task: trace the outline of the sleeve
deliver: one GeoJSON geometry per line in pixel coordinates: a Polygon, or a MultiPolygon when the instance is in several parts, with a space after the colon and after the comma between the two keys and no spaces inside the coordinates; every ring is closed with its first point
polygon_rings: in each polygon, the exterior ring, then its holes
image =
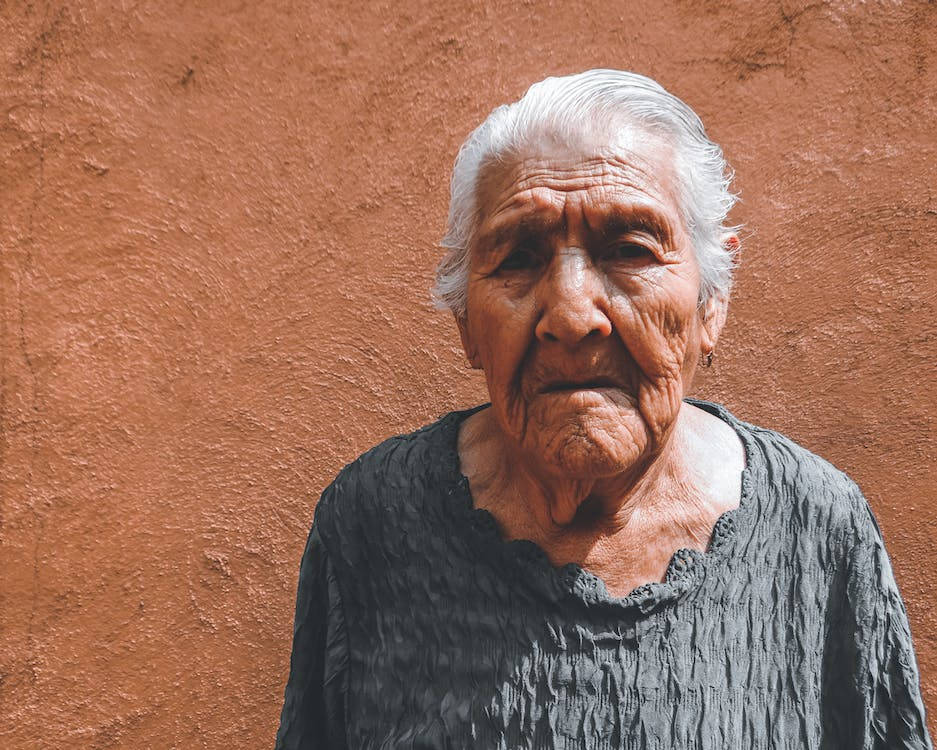
{"type": "Polygon", "coordinates": [[[301,562],[295,612],[290,668],[275,746],[276,750],[342,750],[346,749],[345,728],[345,703],[347,664],[347,637],[340,595],[333,568],[315,523],[313,523],[301,562]]]}
{"type": "Polygon", "coordinates": [[[830,634],[838,643],[835,649],[836,660],[827,676],[835,712],[836,737],[844,748],[867,750],[932,750],[920,688],[920,678],[905,605],[900,595],[880,528],[868,503],[860,494],[860,505],[849,534],[851,544],[845,559],[844,610],[839,630],[830,634]]]}

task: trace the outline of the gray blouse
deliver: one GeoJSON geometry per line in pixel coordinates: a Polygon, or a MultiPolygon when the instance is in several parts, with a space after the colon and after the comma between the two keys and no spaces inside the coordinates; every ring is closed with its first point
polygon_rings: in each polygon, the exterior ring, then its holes
{"type": "Polygon", "coordinates": [[[277,749],[563,748],[809,749],[931,748],[908,620],[876,519],[857,486],[842,472],[780,434],[739,421],[720,405],[687,399],[733,426],[747,452],[740,506],[718,517],[707,551],[677,549],[662,581],[644,584],[622,599],[611,596],[600,579],[574,563],[556,569],[539,546],[527,540],[504,541],[490,512],[474,508],[466,478],[459,471],[457,441],[460,422],[480,408],[451,413],[413,433],[389,439],[344,468],[320,499],[300,569],[291,666],[276,744],[277,749]]]}

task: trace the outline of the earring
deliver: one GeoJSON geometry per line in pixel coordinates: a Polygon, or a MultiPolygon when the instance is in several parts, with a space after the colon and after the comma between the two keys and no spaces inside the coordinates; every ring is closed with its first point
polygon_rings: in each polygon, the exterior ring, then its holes
{"type": "Polygon", "coordinates": [[[713,349],[703,354],[701,352],[701,362],[704,367],[708,368],[712,366],[714,356],[713,349]]]}

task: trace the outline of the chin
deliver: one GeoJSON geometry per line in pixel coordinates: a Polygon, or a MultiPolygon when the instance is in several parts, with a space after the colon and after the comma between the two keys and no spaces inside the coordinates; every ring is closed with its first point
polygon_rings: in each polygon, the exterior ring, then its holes
{"type": "Polygon", "coordinates": [[[614,476],[628,470],[640,460],[648,445],[646,427],[640,416],[634,413],[598,414],[586,412],[555,420],[529,422],[525,443],[528,450],[537,455],[542,463],[553,468],[558,474],[571,479],[592,479],[614,476]]]}

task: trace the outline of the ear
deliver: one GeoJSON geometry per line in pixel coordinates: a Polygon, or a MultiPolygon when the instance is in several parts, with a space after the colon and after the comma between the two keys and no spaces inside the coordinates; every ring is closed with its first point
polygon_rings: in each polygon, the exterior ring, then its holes
{"type": "MultiPolygon", "coordinates": [[[[726,320],[728,307],[728,298],[725,294],[712,295],[701,308],[702,328],[700,345],[702,354],[711,353],[714,349],[726,320]]],[[[740,249],[739,237],[733,233],[728,233],[722,237],[722,243],[726,250],[736,257],[740,249]]]]}
{"type": "Polygon", "coordinates": [[[725,296],[720,294],[711,296],[702,307],[700,311],[702,325],[701,329],[700,348],[702,354],[708,354],[714,351],[717,342],[727,316],[728,300],[725,296]]]}
{"type": "Polygon", "coordinates": [[[466,315],[460,315],[456,314],[454,317],[459,331],[461,342],[467,359],[470,365],[474,369],[482,369],[482,364],[472,337],[468,328],[467,319],[466,315]]]}

